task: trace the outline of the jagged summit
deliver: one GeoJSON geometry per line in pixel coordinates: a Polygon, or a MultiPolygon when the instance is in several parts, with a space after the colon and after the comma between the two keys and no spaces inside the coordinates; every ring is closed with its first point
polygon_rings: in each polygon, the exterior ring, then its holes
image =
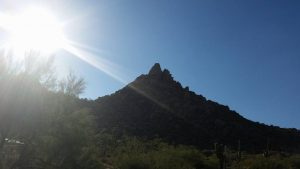
{"type": "Polygon", "coordinates": [[[155,63],[150,70],[148,74],[149,75],[155,75],[163,73],[162,72],[161,67],[159,63],[155,63]]]}
{"type": "Polygon", "coordinates": [[[168,69],[164,69],[162,70],[160,65],[159,63],[155,63],[152,67],[147,75],[148,75],[147,77],[151,79],[156,79],[162,81],[167,81],[169,82],[174,81],[174,80],[169,70],[168,69]]]}

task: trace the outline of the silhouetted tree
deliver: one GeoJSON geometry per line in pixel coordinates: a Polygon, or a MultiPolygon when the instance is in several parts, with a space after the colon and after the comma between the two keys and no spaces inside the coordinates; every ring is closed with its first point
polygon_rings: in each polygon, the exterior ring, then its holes
{"type": "Polygon", "coordinates": [[[89,110],[78,106],[79,99],[77,97],[85,90],[85,83],[83,78],[78,78],[71,72],[64,80],[57,82],[53,64],[53,57],[39,60],[38,53],[30,52],[25,58],[17,72],[13,71],[14,67],[10,61],[2,55],[0,64],[3,66],[0,70],[0,93],[2,97],[0,101],[0,155],[5,151],[8,156],[14,155],[13,159],[1,158],[0,159],[0,168],[6,165],[4,169],[9,168],[13,169],[32,168],[63,168],[67,169],[86,168],[101,168],[101,163],[96,154],[94,146],[94,127],[94,120],[89,110]],[[5,148],[11,140],[15,140],[19,143],[17,151],[7,153],[5,148]]]}
{"type": "Polygon", "coordinates": [[[59,91],[64,93],[68,95],[75,96],[77,97],[79,94],[83,93],[83,92],[85,88],[85,82],[83,78],[79,78],[74,75],[73,73],[69,73],[67,77],[64,79],[60,81],[59,86],[59,91]]]}

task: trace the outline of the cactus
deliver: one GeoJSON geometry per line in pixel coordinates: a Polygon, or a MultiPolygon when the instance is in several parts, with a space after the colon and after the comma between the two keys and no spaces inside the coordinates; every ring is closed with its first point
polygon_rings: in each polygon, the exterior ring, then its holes
{"type": "Polygon", "coordinates": [[[268,158],[270,156],[269,149],[269,138],[267,138],[267,142],[266,149],[263,154],[264,157],[268,158]]]}
{"type": "Polygon", "coordinates": [[[226,147],[225,145],[217,143],[215,143],[215,152],[217,157],[219,161],[220,169],[225,169],[226,163],[226,159],[225,155],[226,147]]]}
{"type": "Polygon", "coordinates": [[[242,157],[241,150],[240,140],[238,140],[238,144],[237,157],[237,161],[239,162],[240,161],[242,157]]]}

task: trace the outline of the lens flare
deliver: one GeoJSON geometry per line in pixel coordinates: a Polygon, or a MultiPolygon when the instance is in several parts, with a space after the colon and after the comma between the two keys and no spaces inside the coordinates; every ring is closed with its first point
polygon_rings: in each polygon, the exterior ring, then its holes
{"type": "Polygon", "coordinates": [[[63,30],[61,25],[50,12],[45,11],[47,10],[36,8],[31,8],[18,15],[8,15],[0,14],[0,25],[9,35],[9,41],[8,43],[11,48],[13,48],[16,53],[21,53],[30,50],[35,50],[39,51],[43,53],[50,53],[60,48],[64,45],[65,41],[63,30]]]}

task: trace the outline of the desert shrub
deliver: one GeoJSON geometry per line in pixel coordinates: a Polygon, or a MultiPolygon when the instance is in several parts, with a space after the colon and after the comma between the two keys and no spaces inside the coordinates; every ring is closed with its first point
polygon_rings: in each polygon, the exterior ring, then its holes
{"type": "Polygon", "coordinates": [[[289,164],[292,169],[300,169],[300,155],[295,155],[290,157],[286,159],[285,160],[288,165],[289,164]]]}
{"type": "Polygon", "coordinates": [[[144,154],[141,154],[132,153],[128,154],[122,154],[118,155],[114,161],[115,168],[116,167],[120,169],[151,169],[152,167],[151,160],[148,155],[144,154]]]}
{"type": "Polygon", "coordinates": [[[118,147],[112,156],[113,165],[117,168],[122,169],[212,169],[217,168],[217,163],[215,158],[206,157],[198,150],[192,147],[182,146],[174,146],[161,142],[157,140],[144,142],[137,139],[128,139],[118,147]]]}
{"type": "Polygon", "coordinates": [[[253,156],[248,156],[247,158],[242,160],[239,164],[235,164],[234,163],[233,168],[238,169],[238,168],[243,169],[293,169],[290,164],[290,163],[285,160],[284,158],[280,158],[279,156],[274,156],[267,158],[266,158],[261,155],[251,155],[253,156]]]}
{"type": "Polygon", "coordinates": [[[192,149],[188,149],[184,147],[177,147],[179,148],[171,147],[166,147],[161,150],[154,152],[152,152],[154,168],[163,169],[175,169],[180,168],[185,169],[198,168],[202,168],[204,167],[203,160],[203,156],[196,150],[192,149]]]}

